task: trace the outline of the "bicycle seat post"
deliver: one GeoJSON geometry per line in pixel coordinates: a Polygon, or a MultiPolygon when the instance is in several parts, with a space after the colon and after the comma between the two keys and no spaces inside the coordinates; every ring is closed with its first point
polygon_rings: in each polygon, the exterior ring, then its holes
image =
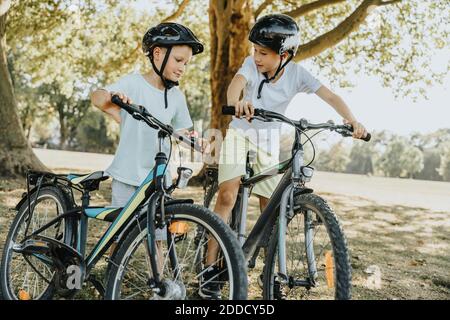
{"type": "Polygon", "coordinates": [[[88,190],[83,190],[81,198],[82,202],[82,207],[85,208],[89,206],[90,202],[90,191],[88,190]]]}
{"type": "MultiPolygon", "coordinates": [[[[87,236],[88,224],[88,217],[84,214],[82,214],[78,225],[79,230],[78,231],[79,237],[77,245],[77,248],[83,258],[85,257],[86,245],[87,236]]],[[[86,208],[89,206],[90,200],[90,191],[88,190],[83,190],[81,198],[82,202],[82,208],[86,208]]]]}
{"type": "Polygon", "coordinates": [[[254,173],[252,167],[252,166],[255,162],[256,158],[256,152],[252,150],[250,150],[247,152],[246,165],[246,170],[247,174],[246,179],[247,179],[254,175],[252,174],[254,173]]]}

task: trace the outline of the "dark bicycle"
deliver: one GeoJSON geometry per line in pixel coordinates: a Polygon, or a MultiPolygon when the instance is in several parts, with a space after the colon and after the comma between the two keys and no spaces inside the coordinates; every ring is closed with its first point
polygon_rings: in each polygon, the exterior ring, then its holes
{"type": "MultiPolygon", "coordinates": [[[[292,148],[292,157],[265,171],[255,175],[251,167],[254,155],[250,151],[247,155],[247,173],[242,179],[236,202],[231,215],[229,223],[241,243],[249,268],[254,268],[261,248],[266,250],[262,279],[263,299],[351,299],[351,269],[346,239],[341,226],[336,215],[324,199],[314,193],[306,184],[312,178],[314,169],[310,166],[314,158],[308,164],[304,165],[304,144],[312,141],[309,137],[305,143],[301,142],[301,135],[310,130],[320,129],[334,131],[345,137],[352,136],[353,129],[351,125],[336,125],[331,121],[320,124],[312,124],[305,120],[295,121],[277,113],[261,109],[255,109],[255,115],[252,121],[258,120],[267,122],[276,121],[285,123],[295,128],[295,138],[292,148]],[[249,196],[254,185],[277,174],[284,174],[265,208],[247,236],[246,229],[249,196]]],[[[218,166],[208,166],[205,171],[204,195],[204,206],[213,209],[216,194],[218,190],[218,166]]],[[[224,106],[221,112],[225,115],[235,115],[234,107],[224,106]]],[[[369,133],[363,140],[369,141],[371,137],[369,133]]]]}
{"type": "Polygon", "coordinates": [[[47,299],[58,297],[72,298],[85,282],[90,281],[105,299],[153,299],[157,300],[180,299],[198,299],[199,286],[206,285],[202,275],[209,270],[198,258],[202,244],[196,237],[198,228],[203,228],[202,240],[206,242],[210,238],[217,241],[223,254],[216,264],[221,266],[222,299],[247,299],[247,282],[245,261],[240,247],[230,228],[210,210],[194,204],[192,199],[174,199],[170,194],[177,188],[184,188],[193,172],[188,168],[178,167],[178,180],[168,188],[165,179],[171,149],[168,157],[161,150],[165,138],[173,137],[198,150],[202,148],[189,138],[177,134],[173,128],[158,121],[144,107],[125,103],[117,96],[112,96],[112,102],[124,109],[134,117],[158,131],[159,152],[154,160],[156,165],[123,208],[89,206],[91,192],[98,189],[100,182],[108,178],[101,171],[82,176],[74,175],[60,175],[47,172],[30,171],[27,175],[27,192],[16,206],[17,214],[10,228],[5,245],[0,270],[0,299],[16,300],[47,299]],[[90,218],[102,220],[111,224],[89,254],[85,255],[87,238],[88,222],[90,218]],[[112,252],[107,259],[106,288],[92,273],[92,269],[110,248],[112,252]],[[82,193],[81,206],[77,205],[74,198],[74,189],[82,193]],[[156,238],[157,229],[162,230],[160,239],[156,238]]]}

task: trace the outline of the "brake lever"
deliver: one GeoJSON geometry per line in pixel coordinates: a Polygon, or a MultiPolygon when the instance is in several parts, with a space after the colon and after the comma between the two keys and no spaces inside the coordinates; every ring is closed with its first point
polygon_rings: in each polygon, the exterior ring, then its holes
{"type": "Polygon", "coordinates": [[[335,131],[345,137],[349,137],[353,136],[353,132],[348,128],[336,128],[335,131]]]}
{"type": "Polygon", "coordinates": [[[132,115],[133,118],[140,121],[144,119],[143,118],[141,114],[134,112],[132,115]]]}
{"type": "Polygon", "coordinates": [[[272,120],[267,119],[259,115],[257,116],[253,116],[250,121],[257,120],[264,122],[271,122],[272,120]]]}
{"type": "Polygon", "coordinates": [[[149,125],[152,128],[156,130],[157,130],[161,129],[155,124],[147,117],[146,117],[139,113],[136,112],[130,115],[135,119],[139,121],[143,121],[149,125]]]}

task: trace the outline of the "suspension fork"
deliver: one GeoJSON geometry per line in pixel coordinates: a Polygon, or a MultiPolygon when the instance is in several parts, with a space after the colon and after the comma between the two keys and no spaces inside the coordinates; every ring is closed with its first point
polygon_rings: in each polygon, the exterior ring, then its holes
{"type": "Polygon", "coordinates": [[[155,225],[156,207],[158,199],[164,195],[157,191],[150,196],[148,204],[147,215],[147,236],[146,249],[149,256],[153,277],[153,285],[158,288],[161,287],[160,271],[159,270],[157,258],[157,252],[155,232],[155,225]]]}
{"type": "Polygon", "coordinates": [[[287,216],[293,216],[294,212],[293,211],[294,205],[293,201],[293,197],[294,185],[290,184],[284,191],[281,198],[279,218],[278,231],[278,259],[279,271],[278,275],[282,281],[288,282],[288,279],[286,263],[286,238],[287,220],[287,216]]]}
{"type": "Polygon", "coordinates": [[[240,214],[238,233],[238,241],[240,242],[241,248],[245,242],[246,238],[245,233],[246,235],[246,228],[247,216],[248,206],[249,192],[249,188],[248,188],[241,186],[240,195],[241,197],[240,202],[238,207],[238,211],[240,214]]]}
{"type": "Polygon", "coordinates": [[[318,276],[316,261],[315,262],[314,244],[313,240],[314,236],[314,231],[313,212],[310,210],[306,210],[304,214],[305,246],[306,255],[308,268],[309,277],[309,281],[313,287],[315,284],[315,282],[318,276]]]}
{"type": "MultiPolygon", "coordinates": [[[[158,264],[158,251],[155,233],[156,221],[158,228],[165,228],[165,214],[164,205],[165,189],[164,184],[165,174],[161,175],[156,174],[160,165],[168,166],[166,155],[161,151],[162,147],[162,142],[165,136],[164,132],[160,131],[158,132],[159,144],[159,148],[160,152],[158,152],[155,158],[154,176],[153,178],[155,182],[155,192],[150,197],[148,202],[147,217],[147,238],[146,247],[150,260],[150,264],[152,269],[153,279],[151,286],[160,290],[156,293],[164,295],[164,286],[161,280],[161,276],[158,264]],[[158,200],[160,198],[160,216],[156,217],[156,211],[158,200]]],[[[177,265],[177,259],[172,247],[172,252],[169,252],[171,263],[177,265]]],[[[175,272],[178,272],[177,266],[174,267],[175,272]]]]}
{"type": "Polygon", "coordinates": [[[296,138],[293,150],[292,173],[292,181],[283,192],[281,198],[278,229],[278,256],[279,272],[278,274],[282,282],[287,283],[289,282],[286,263],[286,239],[287,221],[288,215],[291,219],[294,215],[294,191],[301,181],[302,177],[301,168],[303,164],[303,157],[304,153],[303,148],[299,141],[298,133],[296,131],[296,138]]]}

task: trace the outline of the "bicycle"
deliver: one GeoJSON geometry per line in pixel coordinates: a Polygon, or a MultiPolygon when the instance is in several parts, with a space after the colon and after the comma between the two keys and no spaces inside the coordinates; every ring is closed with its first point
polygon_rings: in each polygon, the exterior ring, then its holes
{"type": "MultiPolygon", "coordinates": [[[[308,130],[318,129],[336,131],[345,137],[352,136],[352,125],[336,125],[331,121],[319,124],[313,124],[304,119],[294,121],[278,113],[256,108],[252,121],[256,120],[268,122],[277,121],[293,126],[295,130],[295,137],[290,158],[255,175],[251,167],[255,154],[247,152],[246,175],[242,177],[237,199],[231,214],[229,223],[241,245],[249,268],[254,268],[261,248],[266,248],[262,280],[263,299],[298,299],[302,298],[323,299],[351,299],[351,268],[346,238],[336,215],[324,199],[314,193],[306,184],[313,176],[314,168],[310,166],[314,158],[308,164],[304,164],[304,152],[301,134],[305,135],[308,130]],[[284,174],[263,211],[247,237],[246,230],[248,203],[252,187],[256,184],[277,174],[284,174]]],[[[218,190],[218,165],[210,165],[205,169],[204,190],[204,206],[212,209],[214,198],[218,190]]],[[[224,115],[235,115],[235,107],[225,106],[221,109],[224,115]]],[[[369,133],[363,140],[369,141],[371,137],[369,133]]],[[[310,142],[315,150],[310,137],[305,143],[310,142]]]]}
{"type": "Polygon", "coordinates": [[[151,115],[144,107],[122,102],[118,96],[113,96],[111,101],[138,119],[158,131],[159,151],[155,158],[155,166],[123,208],[89,206],[91,191],[98,190],[100,182],[109,178],[101,171],[82,176],[71,174],[65,175],[34,171],[27,172],[27,191],[15,208],[17,212],[6,241],[0,269],[0,298],[11,300],[48,299],[56,297],[73,298],[84,283],[91,282],[104,299],[144,299],[165,300],[198,298],[198,288],[202,284],[202,276],[207,270],[198,258],[200,242],[196,242],[196,231],[200,225],[204,231],[204,240],[211,238],[218,242],[223,253],[216,263],[221,265],[221,285],[224,289],[221,299],[247,299],[247,282],[245,261],[238,242],[232,235],[231,229],[209,210],[193,203],[192,199],[174,199],[170,194],[177,188],[184,188],[192,174],[192,169],[179,167],[176,182],[169,186],[165,181],[167,165],[171,155],[171,148],[168,157],[162,150],[163,140],[175,138],[200,152],[201,148],[194,140],[176,133],[171,126],[162,123],[151,115]],[[88,222],[91,218],[110,222],[109,227],[87,256],[86,252],[88,222]],[[107,259],[106,287],[91,273],[95,265],[111,247],[112,252],[107,259]],[[81,192],[81,207],[75,203],[74,190],[81,192]],[[155,238],[157,229],[163,230],[161,239],[155,238]]]}

